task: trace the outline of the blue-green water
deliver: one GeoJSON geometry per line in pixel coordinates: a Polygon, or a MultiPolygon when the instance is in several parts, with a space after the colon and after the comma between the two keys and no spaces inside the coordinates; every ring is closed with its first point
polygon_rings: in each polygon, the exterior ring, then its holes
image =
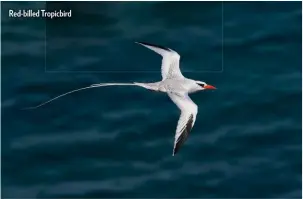
{"type": "Polygon", "coordinates": [[[301,2],[223,2],[154,2],[47,3],[47,9],[72,9],[72,19],[8,18],[8,9],[42,9],[46,4],[39,2],[4,2],[2,6],[1,58],[2,108],[1,150],[2,184],[2,197],[7,198],[130,198],[134,197],[165,198],[187,197],[210,198],[285,198],[301,197],[301,43],[301,2]],[[202,92],[190,95],[200,108],[195,125],[187,141],[176,156],[171,156],[175,129],[180,112],[165,94],[151,92],[135,87],[107,87],[82,91],[65,97],[38,109],[25,111],[21,108],[35,105],[67,91],[99,82],[150,82],[160,80],[161,57],[133,42],[142,41],[166,46],[175,50],[181,55],[181,67],[187,77],[207,82],[219,88],[214,92],[202,92]]]}

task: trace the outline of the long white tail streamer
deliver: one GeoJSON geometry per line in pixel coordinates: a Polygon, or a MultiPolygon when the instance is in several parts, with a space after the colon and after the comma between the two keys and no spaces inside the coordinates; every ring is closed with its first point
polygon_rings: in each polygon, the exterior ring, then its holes
{"type": "Polygon", "coordinates": [[[21,110],[34,109],[38,108],[55,100],[59,98],[67,95],[78,91],[87,89],[100,87],[107,86],[117,86],[115,85],[120,86],[139,86],[133,83],[101,83],[99,84],[94,84],[90,86],[81,88],[74,90],[68,92],[60,95],[45,102],[37,106],[24,108],[21,110]]]}

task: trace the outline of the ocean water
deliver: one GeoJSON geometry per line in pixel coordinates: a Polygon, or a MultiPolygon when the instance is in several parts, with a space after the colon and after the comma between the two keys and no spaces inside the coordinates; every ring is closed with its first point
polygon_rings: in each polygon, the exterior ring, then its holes
{"type": "Polygon", "coordinates": [[[220,198],[301,198],[301,154],[302,150],[301,133],[301,94],[302,90],[301,59],[301,2],[88,2],[49,3],[37,2],[1,2],[2,29],[1,34],[1,112],[1,136],[2,198],[220,198]],[[134,41],[142,41],[166,46],[175,50],[181,55],[181,68],[186,77],[207,82],[217,87],[217,91],[196,93],[190,96],[199,107],[196,123],[188,139],[176,156],[172,156],[174,134],[180,111],[165,94],[152,92],[136,87],[107,87],[85,90],[59,99],[45,106],[32,110],[20,110],[25,107],[33,106],[70,90],[102,82],[151,82],[160,80],[161,57],[149,50],[137,45],[134,41]],[[50,10],[72,10],[72,17],[59,19],[31,18],[8,18],[8,10],[31,9],[45,9],[50,10]]]}

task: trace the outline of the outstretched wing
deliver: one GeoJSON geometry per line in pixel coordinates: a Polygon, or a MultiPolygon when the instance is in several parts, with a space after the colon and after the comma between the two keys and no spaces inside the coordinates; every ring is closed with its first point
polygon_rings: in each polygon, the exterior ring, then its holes
{"type": "Polygon", "coordinates": [[[169,78],[178,78],[183,77],[179,67],[180,55],[176,52],[171,49],[164,47],[156,45],[150,44],[143,42],[135,42],[141,45],[150,49],[159,54],[163,57],[162,61],[161,72],[162,76],[162,80],[169,78]]]}
{"type": "Polygon", "coordinates": [[[181,111],[181,113],[177,126],[175,136],[174,147],[173,152],[173,156],[178,152],[180,148],[184,143],[187,139],[191,130],[194,125],[196,118],[196,117],[198,110],[197,105],[191,100],[187,94],[172,93],[168,93],[169,96],[174,103],[178,106],[181,111]]]}

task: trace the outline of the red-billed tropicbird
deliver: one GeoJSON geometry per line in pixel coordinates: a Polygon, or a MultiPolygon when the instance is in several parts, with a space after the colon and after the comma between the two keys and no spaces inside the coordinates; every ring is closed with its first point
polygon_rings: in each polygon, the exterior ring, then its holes
{"type": "Polygon", "coordinates": [[[107,86],[113,86],[117,85],[124,86],[138,86],[154,91],[165,92],[178,107],[181,111],[181,113],[176,130],[174,144],[173,152],[173,156],[176,154],[182,145],[186,140],[195,122],[198,109],[197,105],[191,100],[188,94],[208,89],[217,89],[213,86],[205,83],[205,82],[189,79],[183,76],[180,70],[179,63],[180,59],[180,55],[175,51],[171,49],[162,46],[154,45],[143,42],[135,42],[161,55],[162,57],[162,64],[161,68],[162,80],[158,82],[150,83],[104,83],[94,84],[90,86],[82,88],[65,93],[39,105],[34,107],[26,108],[29,109],[37,108],[46,104],[54,100],[71,93],[89,88],[93,88],[107,86]]]}

